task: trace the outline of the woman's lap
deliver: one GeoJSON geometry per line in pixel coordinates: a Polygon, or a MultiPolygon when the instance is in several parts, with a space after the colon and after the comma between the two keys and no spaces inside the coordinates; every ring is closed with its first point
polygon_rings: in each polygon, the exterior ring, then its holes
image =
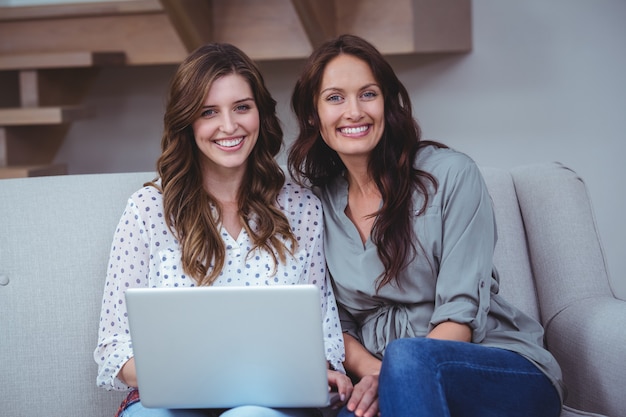
{"type": "Polygon", "coordinates": [[[206,410],[176,409],[168,409],[146,408],[139,401],[127,407],[122,413],[120,417],[217,417],[221,414],[206,410]]]}
{"type": "MultiPolygon", "coordinates": [[[[398,417],[410,416],[473,417],[510,416],[559,417],[561,405],[557,391],[546,376],[531,362],[516,353],[502,349],[490,348],[470,343],[444,341],[424,338],[394,340],[387,348],[379,379],[379,406],[383,415],[398,417]]],[[[339,417],[345,417],[354,415],[344,408],[339,417]]]]}
{"type": "Polygon", "coordinates": [[[156,409],[143,407],[140,402],[136,402],[125,409],[120,417],[311,417],[318,416],[314,410],[304,409],[274,409],[265,407],[253,406],[243,406],[237,407],[227,410],[208,410],[174,409],[156,409]]]}
{"type": "Polygon", "coordinates": [[[242,406],[233,408],[226,411],[219,416],[224,417],[316,417],[316,412],[309,409],[276,409],[264,407],[252,406],[242,406]]]}

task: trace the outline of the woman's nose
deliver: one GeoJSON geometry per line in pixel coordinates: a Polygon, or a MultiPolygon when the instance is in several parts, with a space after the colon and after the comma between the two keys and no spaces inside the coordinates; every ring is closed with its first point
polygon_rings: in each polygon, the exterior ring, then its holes
{"type": "Polygon", "coordinates": [[[231,133],[235,132],[238,126],[232,115],[226,114],[224,114],[222,120],[221,130],[225,133],[231,133]]]}
{"type": "Polygon", "coordinates": [[[347,113],[347,117],[352,120],[358,120],[362,117],[363,113],[361,106],[358,100],[354,99],[355,100],[349,100],[348,103],[347,113]]]}

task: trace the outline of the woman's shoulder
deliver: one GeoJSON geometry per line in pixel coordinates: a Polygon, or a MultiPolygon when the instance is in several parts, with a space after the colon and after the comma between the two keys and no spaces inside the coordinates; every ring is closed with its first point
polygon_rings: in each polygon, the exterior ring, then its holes
{"type": "Polygon", "coordinates": [[[420,149],[415,160],[415,167],[432,175],[437,178],[444,178],[452,176],[460,175],[465,172],[478,171],[478,167],[474,160],[466,154],[451,148],[445,148],[429,145],[420,149]]]}
{"type": "Polygon", "coordinates": [[[317,203],[320,201],[310,188],[305,187],[298,184],[293,181],[294,180],[287,179],[284,184],[279,195],[287,198],[299,200],[309,201],[313,203],[317,203]]]}
{"type": "Polygon", "coordinates": [[[139,207],[149,208],[150,207],[161,207],[163,199],[162,193],[157,184],[153,185],[145,185],[141,188],[136,191],[130,196],[129,201],[136,206],[139,207]]]}
{"type": "Polygon", "coordinates": [[[280,192],[277,198],[277,200],[281,207],[292,207],[290,208],[298,207],[307,208],[308,210],[315,209],[321,209],[321,204],[319,199],[312,190],[297,184],[294,181],[287,179],[280,192]]]}

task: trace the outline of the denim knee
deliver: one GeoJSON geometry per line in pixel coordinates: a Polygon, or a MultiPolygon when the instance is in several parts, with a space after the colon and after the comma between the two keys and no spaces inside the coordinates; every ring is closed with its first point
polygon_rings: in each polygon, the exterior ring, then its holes
{"type": "Polygon", "coordinates": [[[239,406],[226,411],[219,416],[221,417],[275,417],[274,410],[256,406],[239,406]]]}
{"type": "Polygon", "coordinates": [[[206,417],[206,414],[199,410],[173,409],[166,409],[146,408],[139,402],[130,405],[126,410],[122,411],[121,417],[206,417]]]}
{"type": "Polygon", "coordinates": [[[388,362],[389,366],[395,363],[402,364],[404,368],[407,365],[422,361],[422,359],[432,358],[431,351],[436,348],[432,346],[433,339],[421,338],[402,338],[390,342],[385,351],[383,362],[388,362]]]}
{"type": "Polygon", "coordinates": [[[310,416],[306,409],[276,409],[265,407],[249,405],[232,408],[222,413],[219,417],[303,417],[310,416]]]}

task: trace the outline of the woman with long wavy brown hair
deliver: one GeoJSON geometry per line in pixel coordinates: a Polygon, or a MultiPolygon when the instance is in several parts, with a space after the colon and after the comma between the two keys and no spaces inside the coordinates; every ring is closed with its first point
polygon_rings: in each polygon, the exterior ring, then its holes
{"type": "Polygon", "coordinates": [[[332,288],[327,282],[323,249],[323,220],[319,201],[309,190],[287,181],[275,158],[283,143],[282,131],[275,109],[276,103],[271,96],[257,67],[242,51],[232,45],[215,43],[198,48],[181,63],[171,82],[165,113],[161,155],[157,162],[158,177],[131,196],[114,235],[102,306],[99,340],[94,356],[99,366],[98,384],[104,388],[131,391],[118,412],[120,417],[245,416],[308,416],[316,412],[306,409],[278,410],[250,405],[226,410],[173,410],[144,408],[139,401],[131,337],[128,326],[124,294],[127,289],[135,287],[242,286],[313,284],[320,288],[320,303],[322,307],[329,383],[345,396],[351,391],[351,384],[343,369],[344,347],[332,288]]]}
{"type": "Polygon", "coordinates": [[[437,143],[422,141],[419,127],[413,118],[410,97],[388,62],[373,45],[358,36],[342,35],[319,46],[306,61],[291,98],[300,131],[289,153],[289,171],[301,184],[312,186],[324,206],[326,260],[340,310],[346,351],[345,369],[355,382],[354,392],[339,417],[377,415],[398,417],[433,416],[479,416],[558,417],[563,390],[560,367],[542,344],[542,326],[498,296],[498,277],[492,262],[496,233],[491,201],[478,167],[468,156],[437,143]]]}

